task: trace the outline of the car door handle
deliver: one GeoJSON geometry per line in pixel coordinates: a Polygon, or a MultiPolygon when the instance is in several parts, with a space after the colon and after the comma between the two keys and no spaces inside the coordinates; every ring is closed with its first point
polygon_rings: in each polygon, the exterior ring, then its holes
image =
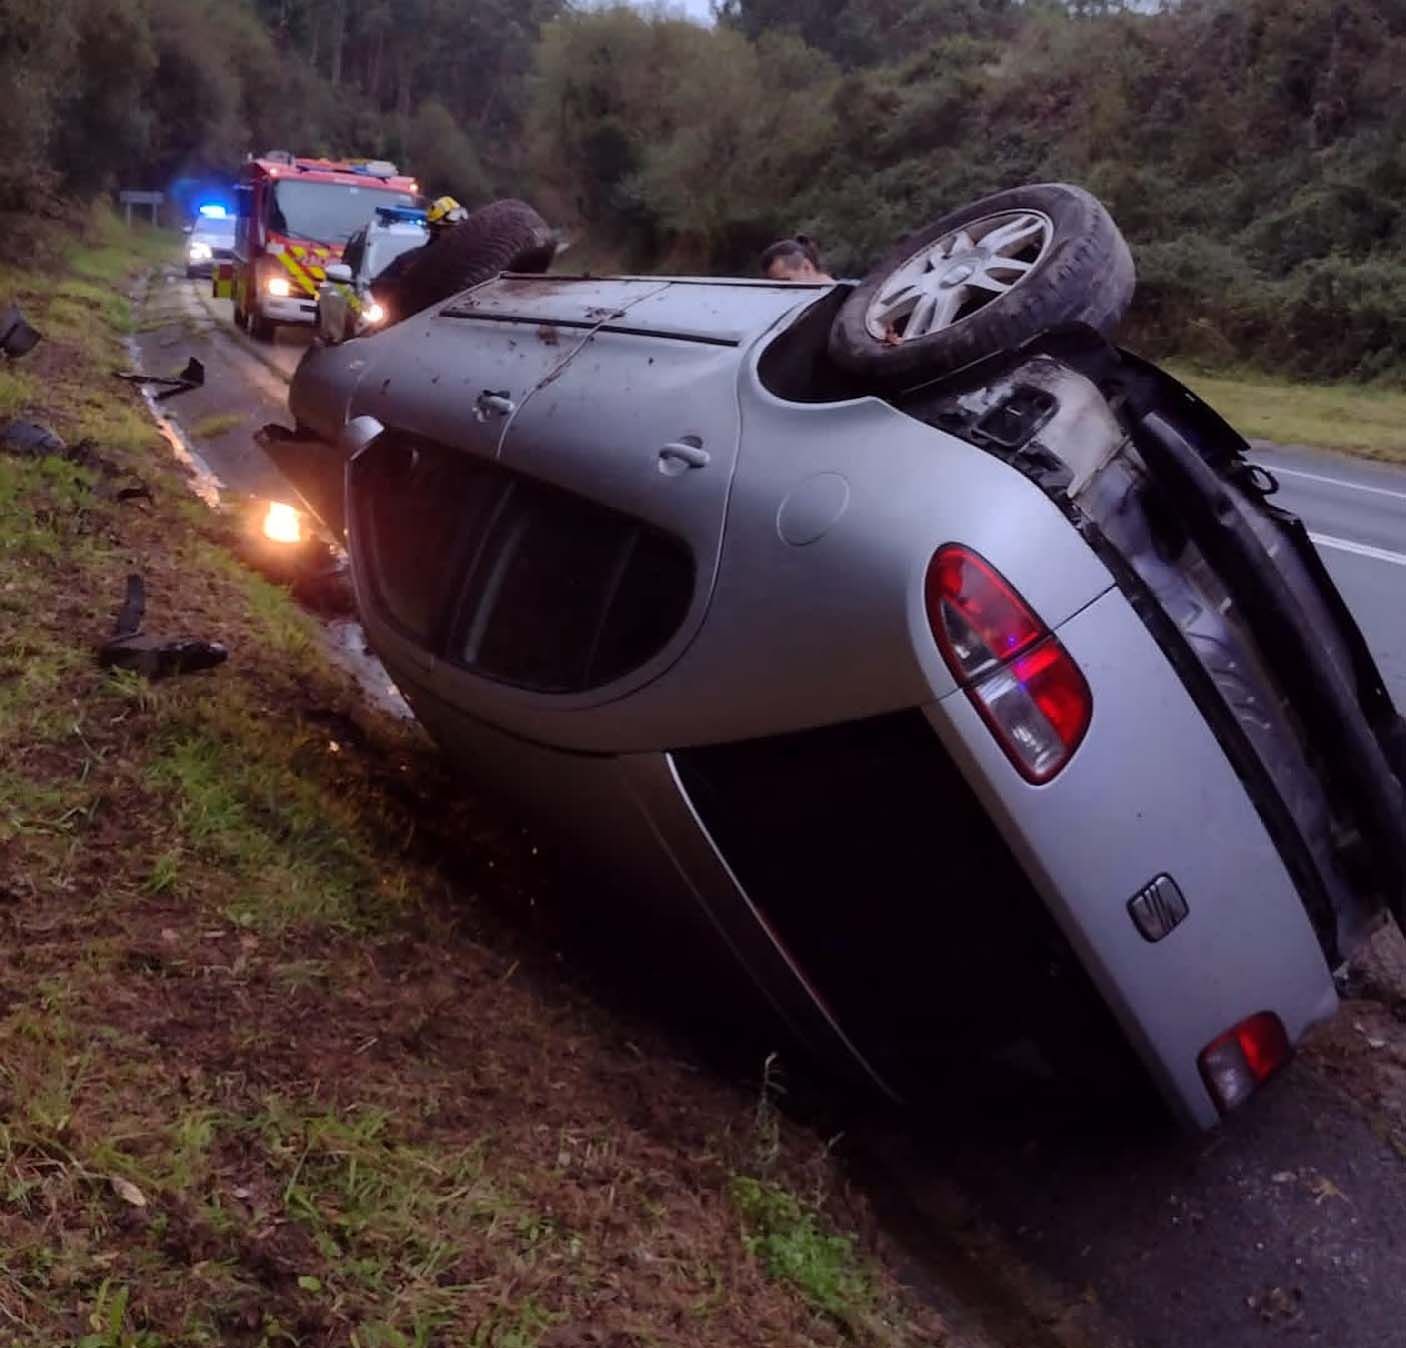
{"type": "Polygon", "coordinates": [[[511,416],[516,410],[517,405],[506,391],[495,391],[483,390],[475,401],[475,413],[478,421],[486,421],[490,415],[511,416]]]}
{"type": "Polygon", "coordinates": [[[682,441],[668,444],[661,448],[658,455],[662,472],[680,472],[689,468],[702,468],[710,462],[710,455],[698,444],[682,441]]]}

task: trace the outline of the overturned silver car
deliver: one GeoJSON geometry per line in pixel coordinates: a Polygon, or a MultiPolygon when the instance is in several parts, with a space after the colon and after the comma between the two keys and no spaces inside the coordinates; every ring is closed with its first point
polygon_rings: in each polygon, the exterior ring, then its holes
{"type": "Polygon", "coordinates": [[[1400,919],[1406,899],[1406,733],[1356,627],[1297,519],[1280,509],[1238,435],[1178,382],[1107,340],[1132,294],[1132,261],[1107,215],[1079,189],[1044,184],[977,202],[907,240],[859,287],[684,278],[500,275],[372,336],[309,352],[290,392],[301,435],[345,469],[345,499],[322,506],[346,531],[366,633],[423,722],[452,756],[540,811],[607,863],[625,888],[729,952],[806,1046],[902,1097],[961,1080],[995,1057],[1062,1071],[1104,1040],[1129,1047],[1184,1122],[1206,1127],[1247,1098],[1338,1003],[1332,972],[1387,912],[1400,919]]]}

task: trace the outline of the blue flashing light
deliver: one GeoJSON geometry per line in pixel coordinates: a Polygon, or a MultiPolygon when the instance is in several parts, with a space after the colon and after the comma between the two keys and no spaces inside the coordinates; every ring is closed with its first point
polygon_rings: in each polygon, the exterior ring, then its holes
{"type": "Polygon", "coordinates": [[[225,206],[219,203],[206,203],[198,206],[198,214],[203,217],[214,219],[224,219],[228,217],[228,212],[225,206]]]}
{"type": "Polygon", "coordinates": [[[422,208],[396,205],[394,206],[377,206],[374,212],[380,221],[385,224],[398,223],[427,224],[427,211],[422,208]]]}

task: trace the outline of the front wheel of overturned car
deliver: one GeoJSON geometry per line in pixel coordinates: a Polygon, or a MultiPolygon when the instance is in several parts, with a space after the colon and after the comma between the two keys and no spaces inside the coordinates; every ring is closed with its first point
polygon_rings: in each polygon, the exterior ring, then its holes
{"type": "Polygon", "coordinates": [[[1115,330],[1130,305],[1135,285],[1134,265],[1126,243],[1106,209],[1091,194],[1073,185],[1051,183],[1011,189],[969,204],[903,239],[846,299],[832,325],[828,347],[835,362],[856,373],[888,385],[941,375],[1023,342],[1048,327],[1081,322],[1108,336],[1115,330]]]}
{"type": "Polygon", "coordinates": [[[544,272],[555,254],[555,239],[549,226],[531,206],[512,198],[492,202],[476,210],[432,244],[418,250],[395,280],[393,307],[397,321],[505,271],[544,272]]]}

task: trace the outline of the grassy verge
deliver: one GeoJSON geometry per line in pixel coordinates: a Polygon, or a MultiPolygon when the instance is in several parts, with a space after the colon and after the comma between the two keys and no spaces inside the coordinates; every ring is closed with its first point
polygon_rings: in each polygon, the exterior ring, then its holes
{"type": "Polygon", "coordinates": [[[171,244],[99,221],[62,276],[0,273],[0,296],[17,298],[48,340],[15,370],[0,370],[0,405],[92,442],[87,460],[0,456],[0,1173],[0,1346],[346,1345],[361,1348],[942,1342],[942,1330],[838,1223],[868,1223],[845,1199],[816,1140],[768,1121],[765,1149],[747,1101],[707,1074],[687,1070],[647,1026],[621,1024],[560,975],[551,944],[505,914],[532,912],[535,862],[520,829],[454,788],[415,730],[377,718],[324,657],[312,622],[227,554],[228,522],[194,504],[137,399],[110,375],[133,317],[121,295],[124,278],[171,244]],[[131,570],[147,578],[147,631],[219,639],[233,654],[222,668],[158,684],[99,670],[94,658],[131,570]],[[136,474],[152,499],[118,496],[136,474]]]}
{"type": "Polygon", "coordinates": [[[1406,392],[1355,385],[1316,385],[1275,379],[1261,374],[1207,373],[1195,367],[1171,362],[1168,368],[1247,437],[1349,452],[1386,461],[1406,463],[1406,392]]]}

